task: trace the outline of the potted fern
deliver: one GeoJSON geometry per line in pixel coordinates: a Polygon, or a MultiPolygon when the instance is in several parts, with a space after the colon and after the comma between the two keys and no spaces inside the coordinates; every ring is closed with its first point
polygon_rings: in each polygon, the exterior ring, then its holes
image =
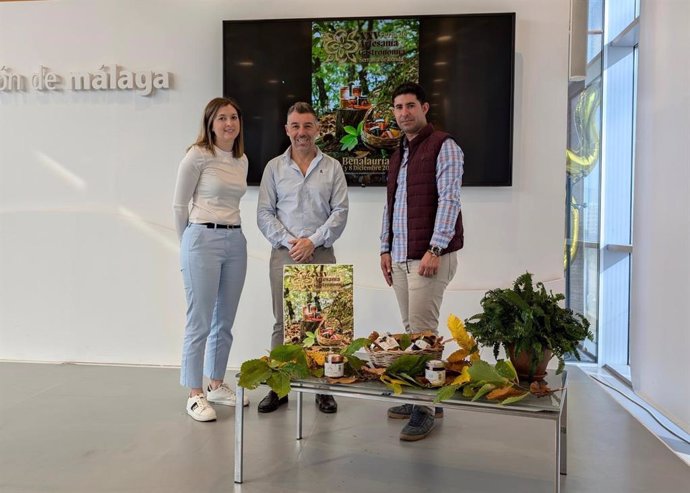
{"type": "Polygon", "coordinates": [[[481,302],[482,312],[471,317],[466,322],[466,328],[480,344],[493,347],[494,356],[498,357],[500,346],[504,347],[520,377],[531,381],[543,379],[548,361],[555,355],[559,361],[557,374],[562,372],[564,365],[564,356],[570,352],[580,361],[580,356],[577,345],[585,339],[592,340],[593,336],[589,328],[589,321],[581,315],[559,305],[565,298],[564,294],[547,291],[542,282],[537,282],[534,287],[531,273],[527,272],[516,279],[511,289],[496,289],[486,292],[481,302]]]}

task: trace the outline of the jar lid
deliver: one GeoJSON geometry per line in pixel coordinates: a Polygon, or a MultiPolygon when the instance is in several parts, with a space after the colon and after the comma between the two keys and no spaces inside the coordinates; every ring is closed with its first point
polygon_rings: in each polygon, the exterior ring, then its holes
{"type": "Polygon", "coordinates": [[[342,363],[344,362],[344,358],[342,355],[338,354],[328,354],[327,359],[328,363],[342,363]]]}

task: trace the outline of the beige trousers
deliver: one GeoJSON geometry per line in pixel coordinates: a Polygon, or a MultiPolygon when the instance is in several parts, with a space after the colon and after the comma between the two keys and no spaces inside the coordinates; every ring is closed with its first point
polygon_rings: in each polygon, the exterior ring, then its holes
{"type": "Polygon", "coordinates": [[[447,286],[454,277],[457,270],[457,252],[451,252],[440,257],[440,263],[438,271],[434,277],[425,277],[418,274],[420,260],[411,260],[392,264],[392,274],[393,286],[398,303],[405,331],[409,333],[431,330],[437,333],[439,316],[444,293],[447,286]]]}

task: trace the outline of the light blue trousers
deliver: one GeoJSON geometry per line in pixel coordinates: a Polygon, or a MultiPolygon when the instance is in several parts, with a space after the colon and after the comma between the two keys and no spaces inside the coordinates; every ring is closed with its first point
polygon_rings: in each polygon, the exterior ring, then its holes
{"type": "Polygon", "coordinates": [[[247,267],[247,257],[246,240],[241,229],[213,229],[191,223],[183,233],[180,256],[187,303],[187,308],[180,381],[181,385],[191,388],[202,388],[203,374],[211,379],[222,380],[225,374],[233,337],[231,332],[245,279],[247,267]]]}

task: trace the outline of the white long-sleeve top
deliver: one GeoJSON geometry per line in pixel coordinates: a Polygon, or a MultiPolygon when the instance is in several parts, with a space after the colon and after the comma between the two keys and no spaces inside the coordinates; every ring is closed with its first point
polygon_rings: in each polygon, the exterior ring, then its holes
{"type": "Polygon", "coordinates": [[[226,152],[215,146],[215,156],[209,151],[194,145],[181,161],[179,166],[173,201],[174,220],[178,237],[181,241],[183,232],[189,223],[212,223],[238,226],[241,222],[239,204],[247,189],[248,160],[245,154],[240,158],[233,157],[232,152],[226,152]]]}

